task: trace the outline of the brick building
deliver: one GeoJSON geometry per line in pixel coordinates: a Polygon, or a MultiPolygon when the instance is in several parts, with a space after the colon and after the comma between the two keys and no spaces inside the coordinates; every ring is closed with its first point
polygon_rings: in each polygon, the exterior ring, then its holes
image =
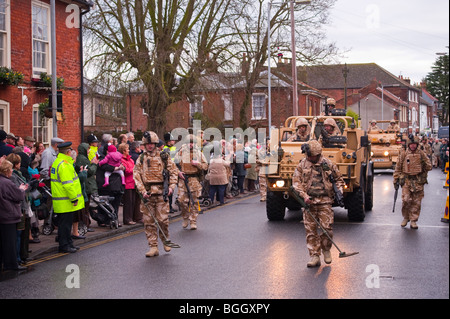
{"type": "MultiPolygon", "coordinates": [[[[3,71],[17,72],[23,75],[22,81],[17,84],[11,84],[4,81],[0,85],[0,128],[17,136],[31,136],[47,145],[53,136],[52,118],[44,118],[44,108],[41,112],[38,106],[46,100],[51,92],[51,87],[41,79],[41,73],[52,74],[51,59],[51,9],[49,0],[0,0],[0,65],[3,71]]],[[[58,78],[62,78],[64,82],[61,89],[63,110],[57,122],[57,136],[67,141],[72,141],[76,146],[81,142],[83,122],[82,109],[82,49],[80,21],[83,14],[89,10],[91,6],[88,1],[80,0],[57,0],[55,5],[56,33],[56,71],[58,78]]]]}
{"type": "MultiPolygon", "coordinates": [[[[202,120],[202,128],[215,127],[219,129],[240,127],[240,115],[245,96],[245,80],[240,74],[220,74],[220,73],[203,77],[190,100],[186,98],[168,107],[166,117],[166,132],[179,127],[185,128],[192,127],[192,122],[194,118],[202,120]]],[[[281,126],[287,118],[293,114],[292,90],[291,77],[274,68],[271,78],[271,85],[272,89],[271,96],[272,103],[271,122],[272,126],[281,126]]],[[[268,128],[269,123],[268,96],[268,71],[262,71],[253,91],[250,103],[245,111],[247,126],[255,129],[268,128]]],[[[298,114],[318,115],[325,100],[325,95],[318,90],[298,80],[297,86],[298,92],[298,114]]],[[[127,97],[128,130],[134,131],[147,129],[147,117],[141,106],[146,96],[146,92],[134,92],[127,97]]]]}
{"type": "MultiPolygon", "coordinates": [[[[326,65],[308,66],[299,68],[299,79],[320,90],[330,97],[332,97],[339,101],[338,107],[344,108],[345,102],[345,85],[347,90],[347,100],[352,96],[358,95],[361,89],[369,85],[374,79],[382,89],[391,93],[406,103],[399,106],[398,117],[402,129],[411,132],[414,130],[419,131],[419,118],[421,89],[410,84],[410,80],[401,76],[398,77],[374,63],[367,63],[363,64],[350,64],[346,65],[348,70],[346,83],[343,72],[345,65],[326,65]]],[[[381,98],[378,103],[372,106],[381,110],[381,98]]]]}

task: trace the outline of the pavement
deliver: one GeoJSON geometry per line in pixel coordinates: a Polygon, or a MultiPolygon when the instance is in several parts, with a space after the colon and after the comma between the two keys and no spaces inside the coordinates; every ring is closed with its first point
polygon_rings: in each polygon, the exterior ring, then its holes
{"type": "MultiPolygon", "coordinates": [[[[122,234],[136,231],[142,229],[143,231],[143,223],[137,223],[134,225],[123,225],[123,206],[119,206],[119,222],[122,226],[116,229],[111,229],[109,226],[103,227],[98,226],[97,222],[91,219],[92,222],[90,227],[94,232],[88,232],[84,235],[86,239],[74,239],[74,245],[82,247],[85,244],[117,236],[122,234]]],[[[58,243],[55,239],[57,235],[57,228],[49,235],[39,234],[40,243],[31,243],[30,241],[29,248],[30,252],[28,257],[32,260],[39,259],[52,254],[58,253],[58,243]]],[[[239,199],[249,196],[257,194],[260,190],[253,192],[249,192],[230,199],[226,199],[225,202],[227,204],[239,199]]],[[[181,217],[180,212],[178,211],[169,215],[169,219],[174,220],[181,217]]],[[[209,207],[201,206],[202,212],[217,207],[216,202],[209,207]]],[[[40,229],[44,221],[40,220],[40,229]]],[[[177,205],[172,206],[176,209],[177,205]]]]}

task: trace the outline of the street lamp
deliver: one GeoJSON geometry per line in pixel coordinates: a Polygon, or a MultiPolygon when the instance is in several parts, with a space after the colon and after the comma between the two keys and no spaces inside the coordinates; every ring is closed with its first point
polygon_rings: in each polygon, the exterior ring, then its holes
{"type": "MultiPolygon", "coordinates": [[[[295,44],[295,30],[294,7],[295,4],[310,4],[312,0],[304,0],[300,1],[290,0],[280,2],[274,2],[277,4],[283,4],[288,2],[290,3],[291,23],[291,32],[292,64],[292,75],[293,97],[293,115],[296,116],[298,115],[298,105],[297,82],[296,53],[295,44]]],[[[269,137],[271,132],[271,44],[270,40],[271,34],[271,26],[270,22],[271,18],[271,8],[274,1],[270,0],[268,2],[268,105],[269,117],[268,115],[269,137]]]]}

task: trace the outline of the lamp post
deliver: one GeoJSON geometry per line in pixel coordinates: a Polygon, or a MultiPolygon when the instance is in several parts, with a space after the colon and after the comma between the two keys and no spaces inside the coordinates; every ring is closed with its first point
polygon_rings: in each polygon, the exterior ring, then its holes
{"type": "MultiPolygon", "coordinates": [[[[310,4],[312,0],[301,0],[303,1],[287,0],[289,1],[277,2],[277,4],[283,4],[288,2],[290,3],[291,23],[291,33],[292,67],[292,76],[293,98],[293,115],[296,116],[298,115],[298,105],[297,82],[296,53],[295,42],[295,29],[294,6],[296,4],[310,4]]],[[[271,34],[271,24],[270,26],[272,1],[273,0],[269,0],[268,3],[268,107],[269,117],[268,115],[269,137],[271,132],[271,40],[270,42],[271,34]]]]}

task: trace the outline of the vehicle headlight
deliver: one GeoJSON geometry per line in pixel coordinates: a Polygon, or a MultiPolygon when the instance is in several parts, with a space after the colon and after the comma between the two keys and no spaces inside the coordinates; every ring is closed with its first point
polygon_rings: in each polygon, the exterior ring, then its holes
{"type": "Polygon", "coordinates": [[[389,151],[385,151],[384,154],[384,156],[389,156],[389,151]]]}
{"type": "Polygon", "coordinates": [[[276,187],[280,187],[278,188],[284,187],[285,183],[285,181],[283,180],[279,180],[277,181],[276,182],[276,187]]]}

